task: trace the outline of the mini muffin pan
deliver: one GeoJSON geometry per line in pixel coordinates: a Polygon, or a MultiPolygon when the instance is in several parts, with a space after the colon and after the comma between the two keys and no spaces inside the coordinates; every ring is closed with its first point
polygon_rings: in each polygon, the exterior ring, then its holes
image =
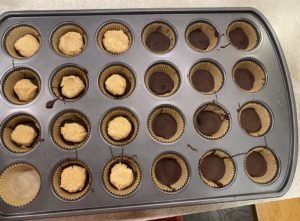
{"type": "MultiPolygon", "coordinates": [[[[1,46],[0,53],[0,73],[1,85],[0,108],[1,134],[12,117],[27,115],[36,119],[40,128],[39,138],[33,149],[19,152],[8,149],[1,137],[0,152],[0,170],[2,174],[14,165],[27,165],[31,168],[35,168],[41,179],[40,188],[36,196],[19,206],[13,206],[15,202],[6,203],[5,199],[0,200],[0,220],[20,220],[32,218],[113,212],[247,200],[282,196],[289,188],[294,177],[297,155],[297,127],[295,103],[287,65],[278,41],[269,24],[260,12],[246,8],[227,8],[223,9],[155,9],[119,10],[9,12],[1,16],[0,23],[1,46]],[[62,162],[81,162],[89,170],[89,185],[86,192],[78,198],[71,196],[72,201],[59,197],[53,186],[53,176],[62,162]],[[63,113],[76,113],[85,117],[89,135],[77,148],[61,148],[52,135],[52,126],[63,113]],[[133,160],[139,169],[139,179],[134,189],[126,194],[114,194],[107,188],[106,165],[117,158],[126,157],[133,160]],[[184,173],[187,177],[179,188],[172,191],[165,191],[157,186],[153,179],[152,173],[155,160],[160,156],[174,156],[178,156],[186,167],[184,173]],[[39,84],[38,94],[32,101],[24,103],[12,102],[5,92],[7,77],[18,68],[31,70],[36,73],[39,84]],[[164,142],[155,138],[149,129],[149,117],[159,108],[165,111],[172,107],[181,118],[180,134],[170,142],[164,142]],[[220,186],[204,181],[199,169],[200,162],[207,153],[222,153],[230,162],[230,178],[226,184],[220,186]],[[124,110],[134,117],[134,132],[129,140],[120,145],[107,139],[105,128],[101,123],[116,110],[124,110]],[[31,58],[21,58],[15,51],[7,50],[5,41],[8,33],[12,30],[17,31],[19,27],[31,27],[35,30],[41,47],[31,58]],[[256,181],[250,178],[244,168],[245,157],[256,148],[260,149],[264,147],[271,151],[272,161],[275,166],[275,173],[264,183],[263,179],[256,181]],[[268,112],[270,119],[266,119],[270,124],[267,130],[257,136],[250,136],[241,128],[239,120],[239,111],[246,104],[261,104],[268,112]],[[176,70],[176,89],[165,96],[159,96],[148,90],[146,72],[156,64],[166,64],[176,70]],[[75,99],[65,99],[60,95],[54,79],[57,73],[67,67],[74,67],[84,73],[87,89],[75,99]],[[226,132],[220,136],[202,136],[195,127],[196,112],[212,106],[218,106],[224,110],[222,116],[227,122],[226,132]],[[103,85],[100,77],[107,67],[126,67],[130,75],[131,90],[123,97],[115,98],[103,91],[103,85]],[[64,56],[57,52],[55,38],[58,29],[65,26],[78,28],[83,31],[85,48],[79,55],[70,57],[64,56]],[[126,52],[119,54],[106,53],[99,41],[103,28],[115,27],[106,24],[121,24],[130,35],[130,47],[126,52]],[[219,85],[208,93],[202,93],[196,90],[191,83],[191,71],[201,61],[215,65],[218,70],[219,85]],[[145,45],[145,30],[149,31],[150,24],[163,24],[172,29],[171,47],[163,53],[152,52],[145,45]],[[252,91],[244,90],[237,86],[234,73],[235,68],[239,67],[250,68],[260,71],[255,77],[260,83],[252,91]],[[187,35],[196,27],[206,27],[207,35],[214,40],[207,50],[198,50],[188,42],[187,35]],[[239,28],[250,35],[248,46],[242,45],[243,49],[239,50],[236,43],[232,44],[229,39],[234,38],[230,31],[239,28]]],[[[159,27],[161,32],[165,32],[163,27],[159,27]]]]}

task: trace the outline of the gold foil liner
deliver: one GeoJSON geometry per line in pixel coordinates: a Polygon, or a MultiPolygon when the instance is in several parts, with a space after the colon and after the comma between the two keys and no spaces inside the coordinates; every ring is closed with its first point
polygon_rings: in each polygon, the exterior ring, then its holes
{"type": "Polygon", "coordinates": [[[112,145],[117,146],[124,146],[130,143],[134,140],[138,133],[139,127],[138,121],[135,115],[130,111],[126,109],[122,108],[116,108],[111,110],[103,117],[103,118],[100,124],[100,132],[105,140],[107,142],[112,145]],[[132,128],[131,132],[128,136],[128,137],[122,140],[118,141],[115,140],[111,138],[108,134],[108,125],[110,121],[119,116],[120,116],[124,117],[130,121],[132,128]]]}
{"type": "Polygon", "coordinates": [[[252,93],[258,92],[260,90],[265,86],[266,81],[266,77],[264,69],[256,62],[249,60],[243,60],[245,61],[241,61],[236,64],[233,69],[233,79],[235,83],[238,88],[245,92],[252,93]],[[245,69],[251,72],[255,80],[254,83],[253,88],[249,90],[246,90],[242,88],[236,83],[235,78],[235,71],[238,69],[242,69],[240,68],[245,69]]]}
{"type": "Polygon", "coordinates": [[[123,99],[129,96],[133,91],[136,85],[136,79],[132,71],[127,67],[126,66],[117,64],[118,65],[112,65],[104,69],[100,75],[98,82],[101,92],[106,96],[112,99],[123,99]],[[115,96],[109,93],[106,89],[105,85],[105,81],[113,74],[118,74],[125,78],[126,80],[126,84],[129,84],[129,90],[126,94],[126,89],[123,95],[117,96],[115,96]]]}
{"type": "Polygon", "coordinates": [[[159,156],[154,160],[151,170],[151,176],[154,183],[157,188],[162,191],[167,192],[176,192],[180,190],[185,187],[189,179],[189,169],[184,159],[178,155],[173,153],[166,153],[159,156]],[[179,178],[177,182],[169,186],[167,186],[161,183],[157,178],[155,172],[155,170],[157,163],[161,160],[166,158],[172,159],[176,160],[179,165],[180,165],[182,173],[180,178],[179,178]]]}
{"type": "Polygon", "coordinates": [[[150,92],[156,96],[163,97],[167,97],[173,95],[178,89],[180,85],[180,76],[178,72],[174,67],[169,64],[165,63],[158,63],[153,65],[146,71],[145,78],[145,84],[147,88],[150,92]],[[173,81],[174,82],[174,86],[172,90],[168,93],[160,95],[152,91],[149,86],[149,79],[152,75],[153,74],[157,72],[161,72],[164,73],[170,77],[173,81]]]}
{"type": "Polygon", "coordinates": [[[107,191],[116,196],[123,197],[128,196],[135,192],[136,190],[139,186],[141,182],[142,177],[142,173],[140,168],[137,162],[131,158],[127,156],[118,156],[113,158],[106,164],[102,173],[102,181],[107,191]],[[112,185],[110,181],[110,175],[112,167],[119,162],[126,164],[131,169],[132,169],[134,176],[134,180],[132,184],[128,187],[122,190],[119,190],[112,185]]]}
{"type": "Polygon", "coordinates": [[[2,142],[7,149],[12,152],[17,154],[29,152],[37,146],[41,139],[41,128],[39,122],[33,117],[27,114],[18,114],[11,116],[4,124],[2,128],[1,135],[2,142]],[[28,123],[30,122],[36,127],[34,128],[37,134],[37,135],[34,142],[33,142],[32,146],[28,147],[23,147],[19,146],[11,140],[11,135],[15,128],[17,126],[23,123],[28,123]]]}
{"type": "Polygon", "coordinates": [[[199,173],[201,178],[206,184],[212,188],[221,188],[225,187],[230,184],[233,180],[235,175],[236,169],[234,162],[230,155],[223,151],[219,150],[213,150],[206,152],[202,157],[199,162],[199,173]],[[201,171],[200,169],[200,165],[203,159],[212,154],[223,159],[225,166],[225,173],[223,177],[216,183],[208,180],[203,176],[201,171]]]}
{"type": "Polygon", "coordinates": [[[209,103],[200,107],[196,112],[194,116],[194,125],[197,132],[203,137],[210,140],[214,140],[219,139],[226,135],[229,129],[230,125],[229,116],[225,109],[218,105],[213,103],[209,103]],[[196,124],[197,116],[203,111],[209,111],[213,112],[217,114],[221,117],[222,121],[222,123],[220,129],[215,133],[210,136],[204,134],[200,132],[197,128],[196,124]]]}
{"type": "Polygon", "coordinates": [[[148,129],[152,137],[156,140],[163,143],[170,143],[174,142],[179,139],[182,135],[184,131],[185,127],[185,125],[183,117],[179,111],[172,107],[166,106],[162,106],[157,108],[150,114],[148,121],[148,129]],[[153,132],[152,127],[152,123],[156,116],[157,116],[162,113],[171,115],[175,120],[177,124],[177,130],[176,132],[171,138],[167,139],[158,136],[153,132]]]}
{"type": "Polygon", "coordinates": [[[100,29],[97,35],[97,42],[99,47],[104,51],[111,54],[115,55],[119,55],[124,53],[129,50],[129,49],[132,45],[133,41],[133,36],[129,28],[125,25],[119,22],[113,22],[105,25],[100,29]],[[127,36],[129,40],[129,45],[127,50],[120,53],[114,53],[106,50],[102,42],[103,41],[105,32],[110,30],[122,30],[127,36]]]}
{"type": "MultiPolygon", "coordinates": [[[[11,28],[5,36],[4,39],[4,47],[7,53],[12,57],[18,59],[26,59],[30,57],[25,57],[21,56],[15,48],[14,46],[17,40],[24,36],[28,34],[33,36],[37,39],[41,46],[41,38],[40,34],[34,27],[27,25],[18,25],[18,26],[11,28]]],[[[35,54],[39,51],[37,49],[37,51],[35,54]]],[[[32,54],[31,58],[33,56],[32,54]]]]}
{"type": "Polygon", "coordinates": [[[227,37],[229,40],[230,42],[229,33],[232,31],[237,29],[241,29],[247,36],[249,40],[249,43],[247,48],[245,49],[238,48],[238,47],[231,43],[233,46],[239,50],[244,51],[249,51],[253,49],[258,45],[259,39],[258,33],[256,29],[253,25],[248,22],[243,20],[239,20],[232,23],[228,26],[227,33],[227,37]]]}
{"type": "Polygon", "coordinates": [[[88,38],[87,40],[87,35],[84,29],[78,25],[74,24],[64,24],[55,29],[55,30],[52,35],[51,40],[51,45],[55,52],[62,56],[68,57],[72,57],[77,56],[82,53],[85,49],[87,44],[88,38]],[[80,53],[78,54],[71,55],[67,55],[63,53],[59,50],[59,42],[61,37],[68,32],[76,32],[82,35],[84,46],[80,53]]]}
{"type": "Polygon", "coordinates": [[[270,130],[272,122],[271,114],[269,110],[263,105],[261,103],[255,102],[251,102],[244,104],[240,109],[238,115],[239,123],[241,128],[249,135],[255,137],[259,137],[264,135],[270,130]],[[249,133],[245,130],[243,128],[241,124],[241,114],[244,109],[246,109],[247,108],[252,108],[255,110],[259,117],[261,122],[262,127],[261,128],[259,131],[253,133],[249,133]]]}
{"type": "Polygon", "coordinates": [[[41,89],[41,81],[37,73],[34,71],[28,68],[18,68],[11,70],[5,77],[3,81],[2,88],[4,97],[10,102],[13,104],[20,105],[24,105],[29,103],[33,101],[38,95],[41,89]],[[14,87],[17,82],[23,79],[27,79],[29,80],[38,87],[35,97],[32,100],[28,101],[20,101],[18,97],[14,91],[14,87]]]}
{"type": "Polygon", "coordinates": [[[194,22],[188,26],[185,32],[185,38],[188,45],[194,50],[200,52],[207,52],[211,51],[217,46],[219,39],[218,33],[215,27],[211,24],[205,21],[198,21],[194,22]],[[209,45],[205,50],[198,48],[191,44],[188,38],[190,33],[196,30],[200,30],[204,33],[205,33],[209,40],[209,45]]]}
{"type": "Polygon", "coordinates": [[[275,154],[269,149],[265,147],[259,146],[260,147],[256,147],[249,151],[246,156],[244,162],[244,168],[245,172],[250,179],[254,182],[260,184],[267,184],[272,182],[276,177],[279,171],[279,169],[278,160],[275,154]],[[259,177],[253,177],[249,175],[246,167],[246,163],[247,157],[253,152],[257,152],[261,154],[263,156],[267,163],[267,170],[265,174],[263,176],[259,177]]]}
{"type": "Polygon", "coordinates": [[[79,199],[83,197],[87,194],[91,187],[92,183],[92,175],[90,170],[87,166],[87,165],[80,161],[75,159],[71,159],[64,162],[57,167],[54,172],[52,178],[52,186],[54,191],[58,197],[64,200],[70,201],[74,201],[79,199]],[[75,166],[73,165],[77,165],[82,167],[86,169],[86,182],[84,187],[83,190],[73,193],[71,193],[65,190],[60,187],[61,179],[61,175],[64,169],[70,166],[75,166]]]}
{"type": "Polygon", "coordinates": [[[41,184],[41,178],[39,172],[32,165],[25,163],[17,163],[9,166],[3,171],[0,177],[0,196],[6,204],[15,207],[21,207],[26,205],[33,201],[37,196],[40,190],[41,184]]]}
{"type": "Polygon", "coordinates": [[[145,47],[146,48],[152,52],[158,54],[162,54],[166,53],[170,51],[175,47],[176,41],[176,34],[173,28],[169,25],[164,22],[159,22],[153,22],[147,25],[144,29],[142,33],[142,41],[145,47]],[[169,46],[168,50],[160,52],[158,51],[154,51],[149,48],[148,47],[146,44],[146,40],[148,35],[151,33],[156,32],[156,31],[160,32],[169,38],[170,42],[170,46],[169,46]]]}
{"type": "Polygon", "coordinates": [[[194,89],[202,94],[207,95],[209,95],[217,93],[222,87],[224,83],[224,76],[222,70],[215,64],[209,61],[200,61],[192,67],[192,68],[189,75],[189,79],[191,84],[194,89]],[[204,70],[210,73],[212,76],[214,80],[214,87],[211,91],[207,92],[200,91],[193,85],[192,81],[192,77],[195,72],[199,70],[204,70]]]}
{"type": "Polygon", "coordinates": [[[82,114],[78,112],[73,111],[70,111],[59,114],[53,122],[51,128],[51,134],[52,138],[55,143],[55,144],[64,149],[68,150],[72,150],[80,148],[81,146],[85,144],[89,137],[91,132],[91,127],[89,122],[87,118],[82,114]],[[81,125],[86,129],[87,135],[85,139],[82,142],[78,143],[69,142],[65,140],[61,134],[61,127],[63,127],[65,122],[72,122],[77,123],[81,125]]]}
{"type": "Polygon", "coordinates": [[[53,93],[58,99],[71,102],[74,101],[79,100],[87,92],[89,85],[88,72],[84,69],[80,68],[76,66],[66,66],[57,70],[53,76],[52,76],[50,85],[53,93]],[[68,98],[63,95],[62,96],[60,84],[63,78],[63,77],[70,76],[73,75],[78,77],[82,80],[85,85],[85,89],[77,96],[73,98],[68,98]]]}

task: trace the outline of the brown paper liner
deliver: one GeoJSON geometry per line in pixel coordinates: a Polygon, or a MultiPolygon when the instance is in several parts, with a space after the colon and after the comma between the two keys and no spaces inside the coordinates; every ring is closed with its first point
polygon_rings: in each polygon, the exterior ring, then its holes
{"type": "Polygon", "coordinates": [[[144,29],[142,33],[142,40],[143,44],[145,47],[146,48],[152,52],[158,54],[162,54],[166,53],[170,51],[175,47],[176,41],[176,34],[173,28],[168,24],[167,23],[158,21],[159,22],[153,22],[147,25],[144,29]],[[170,42],[170,46],[169,46],[168,50],[162,52],[156,51],[152,51],[146,44],[146,40],[148,35],[153,32],[155,32],[158,31],[160,32],[169,38],[170,42]]]}
{"type": "Polygon", "coordinates": [[[151,170],[151,176],[154,183],[157,188],[162,191],[167,192],[176,192],[180,190],[185,187],[189,179],[189,169],[184,159],[178,155],[173,153],[166,153],[159,156],[154,160],[151,170]],[[161,183],[157,178],[155,172],[155,168],[157,163],[164,158],[169,158],[173,159],[177,161],[181,168],[182,173],[181,176],[177,182],[169,186],[167,186],[161,183]]]}
{"type": "Polygon", "coordinates": [[[176,69],[176,68],[167,63],[158,63],[153,65],[146,71],[145,78],[145,84],[147,88],[150,92],[156,96],[163,97],[167,97],[173,95],[178,89],[180,85],[180,77],[179,73],[176,69]],[[172,90],[168,93],[160,95],[152,91],[149,86],[149,78],[150,78],[152,74],[156,73],[157,72],[162,72],[166,74],[173,80],[174,84],[174,86],[172,90]]]}
{"type": "Polygon", "coordinates": [[[102,26],[97,35],[97,42],[99,47],[104,51],[111,54],[116,55],[122,54],[129,50],[129,49],[132,45],[133,41],[133,36],[130,30],[125,24],[118,22],[112,22],[102,26]],[[105,32],[109,30],[122,30],[127,36],[129,40],[129,42],[128,49],[120,53],[114,53],[107,50],[105,48],[102,42],[103,41],[105,32]]]}
{"type": "Polygon", "coordinates": [[[235,165],[230,155],[223,151],[219,150],[212,150],[207,152],[201,157],[201,158],[199,162],[199,173],[201,178],[206,184],[212,188],[222,188],[228,186],[233,180],[235,175],[236,169],[235,165]],[[225,166],[225,173],[223,177],[216,183],[208,180],[203,176],[201,171],[200,169],[200,165],[203,159],[212,154],[221,158],[223,158],[223,159],[225,166]]]}
{"type": "Polygon", "coordinates": [[[238,47],[231,43],[233,47],[234,47],[239,50],[244,51],[249,51],[253,49],[258,45],[259,39],[258,32],[254,26],[247,21],[241,20],[231,23],[228,27],[227,32],[227,37],[230,42],[229,33],[232,31],[236,29],[241,29],[247,36],[249,40],[249,44],[247,48],[245,49],[238,48],[238,47]]]}
{"type": "Polygon", "coordinates": [[[191,84],[194,89],[202,94],[207,95],[209,95],[217,93],[222,87],[224,83],[224,76],[222,71],[217,65],[212,62],[208,61],[200,61],[191,68],[189,75],[189,80],[191,84]],[[210,73],[212,76],[214,80],[214,87],[211,91],[207,92],[199,91],[193,84],[191,78],[192,80],[192,75],[198,70],[204,70],[210,73]]]}
{"type": "MultiPolygon", "coordinates": [[[[4,39],[4,47],[7,53],[12,57],[18,59],[26,59],[30,57],[25,57],[21,56],[14,46],[17,40],[23,37],[27,34],[34,36],[38,41],[41,45],[41,38],[40,34],[34,27],[27,25],[18,25],[18,26],[11,28],[5,36],[4,39]]],[[[39,51],[37,49],[37,51],[35,54],[39,51]]],[[[31,58],[33,56],[32,54],[31,58]]]]}
{"type": "Polygon", "coordinates": [[[272,120],[270,111],[262,104],[258,102],[251,102],[244,104],[240,109],[238,115],[239,123],[241,128],[249,135],[255,137],[259,137],[265,135],[270,129],[272,124],[272,120]],[[259,117],[261,121],[262,126],[260,130],[256,132],[252,133],[249,133],[245,130],[243,128],[241,124],[241,112],[247,108],[252,108],[255,110],[259,117]]]}
{"type": "Polygon", "coordinates": [[[172,107],[168,106],[163,106],[156,108],[150,115],[148,121],[148,129],[152,137],[156,140],[163,143],[170,143],[174,142],[179,139],[182,135],[184,131],[185,127],[185,125],[183,117],[180,112],[176,109],[172,107]],[[153,132],[152,127],[152,123],[156,116],[162,113],[163,113],[171,115],[175,120],[177,124],[177,130],[176,132],[171,138],[167,139],[158,136],[153,132]]]}
{"type": "Polygon", "coordinates": [[[2,143],[3,143],[5,148],[6,148],[10,151],[17,154],[24,153],[28,152],[35,148],[39,143],[41,139],[41,128],[39,122],[33,117],[27,114],[18,114],[11,116],[4,124],[2,128],[1,135],[2,143]],[[37,135],[33,143],[30,147],[22,147],[18,145],[11,140],[11,134],[14,130],[17,125],[23,124],[21,123],[26,124],[31,123],[34,128],[37,134],[37,135]]]}
{"type": "Polygon", "coordinates": [[[89,122],[87,118],[82,114],[78,112],[73,111],[69,111],[60,114],[56,117],[51,126],[51,134],[52,138],[55,143],[55,144],[64,149],[69,150],[73,149],[71,150],[77,149],[84,145],[87,141],[90,135],[91,131],[91,127],[89,122]],[[63,127],[65,122],[72,122],[77,123],[81,125],[86,129],[87,135],[86,137],[82,142],[78,143],[69,142],[65,140],[61,134],[61,127],[63,127]]]}
{"type": "Polygon", "coordinates": [[[233,74],[233,79],[235,83],[238,88],[245,92],[252,93],[258,92],[260,90],[265,86],[266,81],[266,77],[264,69],[256,62],[251,60],[244,60],[239,62],[234,66],[232,76],[233,74]],[[251,72],[255,80],[254,83],[253,88],[249,90],[246,90],[242,88],[236,83],[235,78],[235,71],[240,68],[248,70],[251,72]]]}
{"type": "Polygon", "coordinates": [[[106,164],[102,173],[102,181],[107,191],[116,196],[123,197],[133,194],[139,186],[141,182],[142,177],[142,173],[140,168],[137,162],[131,158],[127,156],[118,156],[113,158],[106,164]],[[112,167],[119,162],[126,164],[128,167],[132,169],[134,176],[134,180],[132,184],[128,187],[122,190],[119,190],[112,185],[110,181],[110,175],[112,167]]]}
{"type": "Polygon", "coordinates": [[[80,161],[75,159],[71,159],[64,162],[57,167],[54,172],[52,178],[52,187],[54,191],[58,197],[64,200],[70,201],[74,201],[79,199],[83,197],[87,194],[91,187],[92,183],[92,175],[90,170],[87,166],[87,165],[80,161]],[[73,193],[71,193],[65,190],[60,187],[61,179],[61,175],[64,169],[68,167],[73,165],[77,165],[82,167],[86,169],[86,173],[87,177],[83,190],[73,193]]]}
{"type": "Polygon", "coordinates": [[[11,70],[5,77],[3,81],[2,88],[4,97],[10,102],[13,104],[20,105],[24,105],[29,103],[33,101],[38,95],[41,89],[41,81],[39,75],[34,71],[28,68],[18,68],[11,70]],[[17,82],[23,79],[27,79],[29,80],[38,87],[35,97],[32,100],[28,101],[20,101],[18,97],[14,91],[14,87],[17,82]]]}
{"type": "Polygon", "coordinates": [[[117,64],[118,65],[112,65],[108,67],[103,70],[99,77],[98,84],[101,91],[104,95],[112,99],[123,99],[129,96],[133,91],[136,85],[136,79],[132,71],[127,67],[126,66],[117,64]],[[110,94],[106,89],[105,85],[105,81],[113,74],[118,74],[125,78],[126,79],[126,83],[127,85],[124,94],[118,96],[110,94]]]}
{"type": "Polygon", "coordinates": [[[260,184],[268,184],[272,182],[277,177],[279,170],[279,165],[278,160],[275,154],[269,149],[265,147],[259,146],[260,147],[256,147],[250,150],[247,154],[244,161],[244,168],[245,172],[250,179],[254,182],[260,184]],[[259,177],[253,177],[248,174],[246,166],[246,161],[248,156],[254,151],[259,152],[265,159],[267,163],[267,169],[266,173],[263,176],[259,177]]]}
{"type": "Polygon", "coordinates": [[[87,40],[87,35],[84,29],[78,25],[74,24],[64,24],[56,28],[51,37],[51,45],[55,52],[62,56],[68,57],[72,57],[77,56],[82,53],[85,49],[87,44],[88,38],[87,40]],[[83,39],[84,46],[79,54],[69,55],[67,55],[63,53],[59,50],[59,42],[61,37],[68,32],[77,32],[81,34],[83,39]]]}
{"type": "Polygon", "coordinates": [[[219,36],[217,31],[215,27],[211,24],[205,21],[197,21],[195,22],[194,22],[188,26],[185,32],[185,38],[188,45],[194,50],[200,52],[208,52],[213,50],[217,45],[219,40],[219,36]],[[209,39],[210,42],[208,47],[204,50],[196,47],[190,43],[188,37],[190,33],[196,30],[200,30],[199,29],[204,33],[206,34],[209,39]]]}
{"type": "Polygon", "coordinates": [[[227,112],[226,112],[224,108],[214,103],[209,103],[200,107],[196,112],[194,116],[194,125],[197,132],[203,137],[210,140],[214,140],[219,139],[226,135],[229,129],[230,125],[229,116],[227,112]],[[221,117],[222,121],[222,123],[220,129],[215,133],[210,136],[206,135],[202,133],[197,129],[196,122],[197,116],[203,111],[209,111],[213,112],[217,114],[221,117]]]}
{"type": "Polygon", "coordinates": [[[130,111],[126,109],[122,108],[116,108],[111,110],[103,117],[103,118],[100,125],[100,132],[103,137],[105,141],[112,145],[117,146],[124,146],[130,143],[134,140],[138,133],[139,127],[138,121],[135,115],[130,111]],[[108,125],[110,121],[119,116],[120,116],[124,117],[130,121],[132,128],[131,132],[128,136],[128,137],[122,140],[118,141],[115,140],[111,138],[108,134],[108,125]]]}
{"type": "Polygon", "coordinates": [[[15,207],[21,207],[26,205],[33,201],[37,196],[40,190],[41,184],[41,178],[39,173],[36,168],[29,164],[25,163],[17,163],[9,166],[3,171],[0,177],[0,196],[6,204],[15,207]]]}
{"type": "Polygon", "coordinates": [[[87,70],[81,68],[76,66],[65,66],[57,70],[51,78],[51,84],[50,82],[51,89],[54,95],[59,99],[66,101],[70,101],[70,102],[78,100],[87,92],[89,86],[89,82],[87,70]],[[77,96],[73,98],[68,98],[64,96],[61,92],[61,87],[60,85],[63,78],[64,77],[69,76],[72,75],[79,77],[82,80],[85,85],[85,89],[77,96]]]}

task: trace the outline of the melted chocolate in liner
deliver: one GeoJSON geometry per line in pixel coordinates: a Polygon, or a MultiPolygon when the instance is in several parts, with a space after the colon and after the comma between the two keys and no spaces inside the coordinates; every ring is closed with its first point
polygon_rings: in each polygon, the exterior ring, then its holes
{"type": "Polygon", "coordinates": [[[246,159],[246,167],[248,174],[252,177],[260,177],[264,175],[266,173],[267,169],[267,163],[265,159],[259,152],[254,151],[248,155],[246,159]]]}
{"type": "MultiPolygon", "coordinates": [[[[110,95],[118,99],[119,98],[121,98],[127,95],[129,92],[131,88],[131,84],[129,80],[126,77],[126,76],[120,73],[115,73],[125,78],[126,82],[126,87],[124,93],[121,95],[115,95],[111,93],[107,90],[105,86],[105,81],[108,79],[105,79],[104,84],[105,91],[110,95]]],[[[111,76],[111,75],[107,77],[107,78],[111,76]]]]}
{"type": "Polygon", "coordinates": [[[156,165],[155,168],[155,174],[158,181],[164,185],[168,186],[172,185],[177,182],[180,178],[182,174],[182,170],[179,164],[175,159],[169,158],[164,158],[160,160],[159,160],[156,165]]]}
{"type": "Polygon", "coordinates": [[[171,92],[174,87],[174,83],[172,79],[166,74],[162,72],[156,72],[150,75],[148,85],[149,86],[150,90],[156,94],[161,95],[171,92]]]}
{"type": "MultiPolygon", "coordinates": [[[[60,128],[62,127],[67,123],[76,123],[84,127],[87,132],[88,132],[88,128],[87,128],[85,123],[82,119],[79,118],[75,120],[74,118],[74,120],[70,119],[66,120],[61,123],[60,128]]],[[[65,140],[61,133],[60,132],[60,136],[62,140],[63,140],[65,144],[69,145],[73,145],[78,143],[82,143],[80,142],[73,142],[65,140]]],[[[82,141],[83,142],[85,139],[82,141]]]]}
{"type": "Polygon", "coordinates": [[[240,49],[245,49],[247,48],[249,44],[249,40],[248,37],[245,33],[240,27],[229,32],[229,38],[232,44],[236,47],[240,49]]]}
{"type": "Polygon", "coordinates": [[[200,164],[200,170],[204,178],[208,180],[213,182],[217,182],[222,179],[225,174],[225,164],[223,159],[216,155],[212,154],[210,154],[203,159],[200,164]]]}
{"type": "Polygon", "coordinates": [[[252,72],[247,69],[241,68],[237,68],[234,73],[234,77],[236,82],[239,87],[245,90],[250,90],[252,89],[254,85],[255,79],[252,73],[252,72]]]}
{"type": "Polygon", "coordinates": [[[261,121],[259,116],[255,110],[256,109],[251,108],[247,108],[243,110],[242,109],[241,115],[241,119],[240,117],[241,123],[241,125],[244,130],[249,133],[254,133],[259,131],[262,127],[261,121]]]}
{"type": "Polygon", "coordinates": [[[160,113],[153,119],[152,124],[152,129],[155,135],[163,138],[168,139],[172,137],[176,133],[177,129],[177,125],[176,121],[172,115],[164,113],[160,113]]]}
{"type": "MultiPolygon", "coordinates": [[[[110,119],[110,121],[114,119],[116,117],[123,117],[125,118],[130,122],[131,126],[131,130],[127,137],[123,139],[119,140],[115,140],[107,134],[110,138],[116,142],[125,142],[130,140],[134,133],[135,128],[134,125],[128,117],[124,115],[120,115],[118,116],[114,116],[114,117],[110,119]]],[[[108,131],[108,125],[107,123],[106,131],[108,131]]]]}
{"type": "MultiPolygon", "coordinates": [[[[40,131],[39,129],[34,122],[30,121],[22,121],[24,122],[19,122],[14,128],[10,128],[13,130],[19,125],[25,125],[30,127],[34,129],[37,135],[34,139],[31,145],[29,146],[25,146],[29,148],[30,148],[36,145],[40,140],[40,131]]],[[[21,147],[23,146],[16,143],[13,141],[12,141],[16,146],[21,147]]]]}
{"type": "Polygon", "coordinates": [[[191,45],[202,50],[203,50],[207,49],[210,43],[210,41],[207,35],[200,29],[197,29],[189,33],[188,38],[189,41],[191,45]]]}
{"type": "Polygon", "coordinates": [[[151,33],[146,37],[146,41],[145,43],[150,50],[152,51],[163,52],[168,50],[170,46],[170,39],[165,35],[159,31],[156,31],[151,33]]]}
{"type": "Polygon", "coordinates": [[[214,79],[212,75],[209,72],[205,70],[197,70],[192,74],[191,79],[193,85],[198,91],[203,92],[209,92],[213,90],[214,86],[214,79]]]}
{"type": "Polygon", "coordinates": [[[196,126],[199,131],[205,135],[210,136],[217,132],[220,128],[222,124],[222,120],[219,114],[215,113],[211,111],[201,111],[196,118],[196,126]]]}

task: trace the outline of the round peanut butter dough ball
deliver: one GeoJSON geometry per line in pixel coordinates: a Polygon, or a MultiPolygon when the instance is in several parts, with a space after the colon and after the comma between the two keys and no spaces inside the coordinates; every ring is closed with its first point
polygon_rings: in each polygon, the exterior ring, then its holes
{"type": "Polygon", "coordinates": [[[67,76],[63,77],[60,86],[62,87],[62,91],[61,89],[63,95],[68,98],[73,98],[77,96],[85,89],[85,85],[83,81],[78,77],[73,75],[69,75],[71,76],[67,76]]]}
{"type": "Polygon", "coordinates": [[[108,124],[108,135],[113,139],[117,141],[127,138],[130,133],[132,129],[132,126],[130,122],[127,118],[123,117],[115,117],[115,118],[111,120],[108,124]]]}
{"type": "Polygon", "coordinates": [[[114,53],[121,53],[126,51],[129,47],[129,39],[127,35],[125,34],[123,30],[109,30],[104,33],[103,44],[104,48],[109,52],[114,53]]]}
{"type": "Polygon", "coordinates": [[[36,139],[37,134],[34,128],[31,127],[26,125],[21,124],[17,126],[16,126],[12,133],[11,134],[11,140],[17,144],[21,146],[26,147],[31,146],[34,141],[35,137],[36,139]]]}
{"type": "Polygon", "coordinates": [[[83,189],[86,181],[87,176],[86,173],[86,169],[80,166],[76,165],[72,165],[64,169],[63,170],[61,174],[60,187],[69,192],[72,193],[80,191],[83,189]]]}
{"type": "Polygon", "coordinates": [[[77,143],[79,143],[83,141],[86,137],[87,136],[87,132],[85,128],[81,125],[77,123],[65,123],[63,127],[61,127],[61,133],[63,137],[66,141],[77,143]]]}
{"type": "Polygon", "coordinates": [[[126,87],[126,79],[120,75],[118,74],[114,74],[112,75],[106,79],[105,84],[106,90],[112,94],[115,95],[123,95],[125,91],[126,87]]]}
{"type": "Polygon", "coordinates": [[[40,44],[38,40],[32,35],[28,34],[26,34],[26,35],[20,38],[15,42],[14,46],[18,53],[22,56],[26,58],[33,56],[38,50],[40,46],[40,44]]]}
{"type": "Polygon", "coordinates": [[[120,162],[119,162],[112,167],[110,175],[110,181],[114,187],[115,186],[118,190],[122,190],[128,187],[133,183],[134,179],[134,177],[132,169],[127,166],[127,165],[120,162]]]}
{"type": "Polygon", "coordinates": [[[59,42],[58,49],[59,47],[60,52],[68,56],[74,56],[80,54],[84,47],[84,42],[83,38],[81,34],[77,32],[71,31],[72,32],[67,32],[67,33],[60,37],[59,42]]]}
{"type": "Polygon", "coordinates": [[[28,101],[32,100],[36,96],[38,88],[39,87],[34,84],[28,79],[22,79],[18,81],[17,81],[13,88],[15,93],[20,101],[28,101]]]}

